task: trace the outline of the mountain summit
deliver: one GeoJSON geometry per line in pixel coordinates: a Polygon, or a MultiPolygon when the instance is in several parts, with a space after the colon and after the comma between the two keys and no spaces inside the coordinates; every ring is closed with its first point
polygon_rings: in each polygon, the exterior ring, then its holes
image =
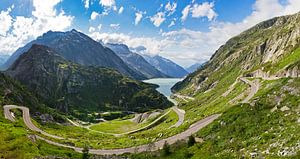
{"type": "Polygon", "coordinates": [[[68,61],[61,57],[59,53],[46,46],[33,44],[29,51],[21,55],[5,73],[10,76],[19,81],[26,86],[46,103],[51,106],[61,111],[74,114],[78,111],[86,115],[90,111],[94,112],[114,110],[143,112],[149,110],[159,108],[166,108],[172,104],[166,98],[155,90],[155,86],[141,82],[125,77],[115,70],[107,68],[101,68],[93,66],[85,66],[68,61]]]}
{"type": "Polygon", "coordinates": [[[86,35],[77,31],[74,29],[67,32],[57,32],[49,31],[36,39],[36,40],[32,41],[23,47],[18,49],[8,60],[4,65],[4,69],[6,69],[14,63],[19,56],[30,49],[33,44],[39,44],[47,46],[53,49],[63,57],[66,59],[79,64],[89,66],[99,66],[111,68],[118,70],[122,74],[132,77],[136,79],[143,79],[147,78],[140,74],[136,71],[132,69],[122,61],[122,59],[117,56],[113,51],[103,46],[98,42],[95,41],[86,35]]]}
{"type": "Polygon", "coordinates": [[[262,22],[226,42],[226,44],[220,47],[206,64],[197,71],[191,74],[183,81],[174,86],[173,89],[178,91],[180,90],[189,89],[188,93],[198,94],[196,93],[205,91],[213,87],[217,87],[221,82],[227,78],[226,83],[234,83],[238,78],[243,76],[252,77],[275,78],[284,77],[298,77],[300,74],[299,68],[300,60],[300,13],[298,13],[293,15],[278,17],[262,22]]]}

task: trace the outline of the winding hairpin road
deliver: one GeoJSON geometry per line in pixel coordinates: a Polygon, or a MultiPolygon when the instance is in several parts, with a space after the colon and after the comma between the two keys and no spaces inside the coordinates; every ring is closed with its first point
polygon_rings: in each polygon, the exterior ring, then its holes
{"type": "Polygon", "coordinates": [[[94,132],[103,134],[112,135],[116,137],[120,137],[119,136],[131,134],[148,129],[150,128],[158,122],[160,121],[165,117],[172,111],[173,111],[177,114],[178,118],[177,122],[169,128],[178,127],[183,124],[185,115],[185,111],[181,109],[180,109],[176,106],[174,106],[168,111],[153,121],[147,125],[137,129],[122,133],[112,133],[104,132],[96,130],[91,129],[90,126],[83,126],[79,124],[78,124],[73,121],[69,119],[67,119],[72,125],[84,128],[94,132]]]}
{"type": "MultiPolygon", "coordinates": [[[[155,151],[162,148],[165,143],[172,144],[173,144],[177,141],[186,139],[191,135],[197,132],[201,129],[209,124],[219,117],[222,114],[216,114],[205,118],[197,122],[191,126],[186,130],[183,132],[168,138],[160,140],[156,142],[139,146],[129,148],[115,149],[108,150],[100,149],[91,149],[90,148],[89,153],[93,154],[102,155],[118,155],[126,153],[133,153],[149,151],[155,151]]],[[[11,121],[15,121],[15,120],[10,111],[12,109],[20,109],[23,113],[23,119],[25,124],[30,130],[38,132],[46,136],[54,138],[60,140],[64,140],[64,138],[49,134],[36,127],[31,121],[30,117],[29,110],[28,108],[23,106],[9,105],[5,105],[4,108],[4,112],[5,118],[11,121]]],[[[81,153],[83,149],[83,148],[71,146],[55,142],[37,135],[35,135],[37,139],[43,140],[44,141],[50,144],[66,148],[69,148],[81,153]]]]}
{"type": "Polygon", "coordinates": [[[18,109],[22,110],[23,118],[23,120],[25,124],[30,130],[38,132],[46,136],[56,139],[63,140],[64,138],[57,136],[49,134],[43,131],[34,125],[31,120],[29,110],[28,108],[23,106],[9,105],[5,105],[4,108],[4,112],[5,118],[9,120],[14,122],[15,120],[15,119],[10,111],[12,109],[18,109]]]}
{"type": "Polygon", "coordinates": [[[185,101],[186,102],[188,102],[190,99],[192,101],[196,99],[192,97],[179,94],[172,94],[173,96],[181,99],[185,101]]]}
{"type": "Polygon", "coordinates": [[[172,107],[172,110],[176,113],[178,117],[178,121],[172,126],[170,128],[174,127],[178,127],[183,124],[185,116],[185,111],[181,109],[180,110],[177,106],[173,106],[175,107],[172,107]]]}
{"type": "MultiPolygon", "coordinates": [[[[162,148],[165,143],[172,144],[180,140],[186,140],[188,137],[197,132],[204,127],[211,123],[218,118],[222,114],[214,114],[203,119],[197,122],[192,125],[185,131],[178,134],[165,139],[160,140],[156,142],[139,146],[127,148],[115,149],[108,150],[100,149],[89,149],[89,153],[93,154],[102,155],[118,155],[126,153],[136,153],[148,151],[155,151],[162,148]]],[[[4,105],[4,112],[5,118],[13,122],[16,121],[10,110],[13,109],[18,109],[22,110],[23,116],[23,120],[25,124],[30,130],[38,132],[46,136],[56,139],[60,140],[64,140],[64,138],[57,136],[49,134],[40,129],[33,124],[30,117],[29,109],[23,106],[9,105],[4,105]]],[[[250,92],[248,96],[241,103],[248,103],[251,98],[256,94],[259,89],[259,84],[256,83],[245,78],[240,78],[240,80],[244,82],[250,86],[250,92]]],[[[81,153],[82,153],[83,148],[72,146],[67,145],[55,142],[35,134],[36,139],[42,140],[50,144],[55,145],[60,147],[69,148],[81,153]]],[[[185,112],[177,107],[175,103],[175,106],[171,109],[178,114],[179,118],[178,122],[173,127],[178,127],[183,123],[184,117],[185,112]]],[[[175,95],[178,97],[186,99],[186,96],[181,96],[175,95]]],[[[193,100],[193,98],[189,96],[188,100],[193,100]]]]}

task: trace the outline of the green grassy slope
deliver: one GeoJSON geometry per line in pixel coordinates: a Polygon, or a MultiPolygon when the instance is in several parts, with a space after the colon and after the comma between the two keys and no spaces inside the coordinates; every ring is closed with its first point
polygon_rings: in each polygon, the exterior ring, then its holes
{"type": "MultiPolygon", "coordinates": [[[[87,130],[87,129],[75,126],[66,126],[59,124],[52,123],[42,124],[38,125],[41,129],[51,134],[61,136],[67,139],[76,139],[75,141],[69,140],[68,142],[73,144],[79,147],[83,147],[87,142],[92,148],[99,149],[107,149],[124,148],[136,146],[146,144],[151,142],[160,140],[176,134],[176,128],[169,128],[177,122],[178,118],[177,114],[173,111],[168,114],[161,120],[150,128],[146,130],[138,132],[132,134],[124,135],[118,137],[108,134],[104,134],[92,131],[87,130]]],[[[101,128],[100,131],[108,131],[111,133],[118,133],[125,130],[120,127],[120,125],[116,125],[116,127],[111,127],[113,126],[103,123],[104,127],[101,128]]],[[[61,140],[56,142],[62,142],[61,140]]]]}
{"type": "Polygon", "coordinates": [[[255,106],[250,106],[250,104],[239,104],[232,107],[225,111],[222,116],[207,127],[199,131],[196,135],[196,137],[203,139],[204,143],[198,143],[191,147],[187,147],[186,143],[181,143],[173,146],[170,155],[165,156],[158,152],[154,153],[137,154],[133,155],[133,158],[142,158],[146,156],[149,158],[191,158],[197,159],[204,158],[251,158],[251,154],[253,156],[267,158],[300,158],[300,133],[300,120],[299,116],[300,110],[299,104],[300,100],[299,94],[300,90],[300,78],[294,79],[285,78],[285,79],[270,81],[263,81],[261,89],[254,98],[255,102],[255,106]],[[287,106],[289,110],[284,110],[287,106]]]}
{"type": "Polygon", "coordinates": [[[18,80],[34,93],[45,103],[49,106],[58,110],[77,117],[83,120],[94,120],[87,117],[87,114],[95,112],[116,111],[131,111],[142,112],[155,109],[162,109],[170,107],[173,104],[167,100],[168,99],[155,90],[155,85],[148,84],[128,78],[124,76],[115,70],[107,68],[89,66],[84,66],[65,60],[54,51],[46,46],[38,45],[33,45],[29,51],[21,55],[17,61],[5,73],[18,80]]]}
{"type": "Polygon", "coordinates": [[[191,148],[185,148],[181,151],[175,151],[171,158],[180,158],[181,153],[188,153],[188,158],[192,157],[197,158],[236,158],[245,157],[249,158],[251,154],[274,158],[287,155],[286,153],[294,157],[299,155],[299,135],[296,133],[300,131],[299,124],[299,108],[298,104],[300,99],[296,92],[300,85],[299,78],[291,79],[285,78],[272,81],[267,81],[260,79],[262,85],[255,98],[251,100],[251,104],[237,104],[250,92],[246,90],[250,87],[240,81],[238,77],[249,76],[273,76],[284,77],[291,74],[295,75],[299,74],[299,57],[300,35],[298,31],[300,18],[299,13],[294,15],[275,18],[261,23],[231,39],[216,52],[211,59],[204,67],[188,76],[184,81],[177,84],[173,87],[173,91],[184,95],[188,95],[194,97],[195,101],[185,102],[181,103],[181,107],[187,111],[187,122],[192,123],[206,116],[216,113],[223,113],[219,120],[199,132],[197,136],[202,138],[206,141],[191,148]],[[289,111],[284,112],[279,109],[284,106],[289,107],[289,111]],[[270,113],[271,109],[275,108],[277,103],[277,111],[270,113]],[[256,70],[262,70],[263,74],[256,74],[256,70]],[[228,94],[224,93],[233,88],[228,94]]]}
{"type": "Polygon", "coordinates": [[[6,76],[2,73],[0,73],[0,108],[2,109],[3,104],[4,105],[13,105],[26,106],[33,112],[48,113],[52,115],[56,121],[62,121],[64,120],[64,116],[59,113],[55,110],[50,108],[43,104],[25,87],[18,82],[6,76]]]}
{"type": "Polygon", "coordinates": [[[0,141],[0,158],[29,159],[36,157],[49,156],[56,156],[68,158],[81,158],[82,155],[71,150],[56,147],[48,144],[42,141],[36,140],[29,135],[33,135],[28,132],[25,125],[24,125],[22,120],[18,120],[17,122],[13,123],[5,119],[4,118],[3,111],[1,108],[0,113],[0,136],[1,134],[0,141]]]}
{"type": "MultiPolygon", "coordinates": [[[[27,159],[40,156],[55,156],[76,158],[80,158],[82,156],[80,154],[76,153],[72,150],[62,149],[45,143],[41,141],[33,140],[29,137],[31,134],[26,127],[21,119],[14,123],[4,118],[3,105],[8,104],[25,105],[34,111],[52,113],[57,120],[61,120],[62,116],[57,113],[53,110],[46,107],[37,100],[34,96],[30,94],[28,90],[19,84],[15,81],[7,77],[0,73],[0,136],[0,158],[4,158],[27,159]]],[[[16,112],[16,116],[21,116],[21,112],[16,112]]]]}
{"type": "Polygon", "coordinates": [[[172,89],[183,94],[192,95],[198,94],[204,92],[214,85],[223,85],[215,82],[228,79],[227,84],[223,86],[226,88],[235,81],[236,78],[264,67],[266,72],[275,73],[275,71],[292,64],[299,56],[298,49],[300,46],[300,36],[297,30],[299,27],[300,18],[299,13],[294,15],[274,18],[261,23],[249,29],[237,36],[232,38],[217,50],[208,63],[197,71],[187,76],[187,78],[177,84],[172,89]]]}

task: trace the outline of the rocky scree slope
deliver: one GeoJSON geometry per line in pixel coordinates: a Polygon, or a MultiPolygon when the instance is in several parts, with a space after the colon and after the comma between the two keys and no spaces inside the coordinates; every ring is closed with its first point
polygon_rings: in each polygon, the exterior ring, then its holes
{"type": "Polygon", "coordinates": [[[86,35],[73,29],[73,30],[66,32],[56,32],[50,31],[44,34],[31,42],[20,48],[14,53],[12,55],[8,60],[2,67],[2,69],[6,69],[12,65],[18,58],[21,55],[29,50],[33,44],[39,44],[44,45],[50,47],[54,50],[61,56],[66,59],[79,64],[89,66],[100,66],[105,67],[112,68],[117,70],[123,74],[137,79],[145,79],[147,78],[140,73],[131,68],[127,65],[111,50],[103,46],[98,42],[95,41],[86,35]]]}
{"type": "Polygon", "coordinates": [[[262,22],[237,36],[226,42],[226,44],[220,47],[211,58],[209,62],[204,65],[201,69],[189,75],[183,81],[178,83],[173,87],[173,91],[180,91],[185,94],[194,95],[212,88],[216,87],[216,85],[222,81],[226,81],[227,86],[235,82],[240,76],[263,77],[287,77],[291,76],[295,77],[299,77],[300,51],[300,13],[298,13],[293,15],[278,17],[262,22]]]}
{"type": "Polygon", "coordinates": [[[112,69],[95,67],[93,66],[84,66],[68,61],[63,58],[55,51],[48,47],[34,44],[29,50],[29,51],[21,55],[16,61],[5,73],[10,76],[19,81],[26,86],[48,105],[66,113],[77,114],[86,114],[90,112],[95,112],[115,110],[126,111],[134,111],[141,112],[153,109],[160,108],[162,109],[171,106],[171,103],[162,95],[155,90],[156,86],[136,81],[124,76],[112,69]]]}

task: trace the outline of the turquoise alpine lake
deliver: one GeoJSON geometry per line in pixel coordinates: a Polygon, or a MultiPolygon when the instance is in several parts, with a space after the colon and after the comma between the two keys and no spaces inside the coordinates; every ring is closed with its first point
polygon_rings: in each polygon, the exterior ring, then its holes
{"type": "Polygon", "coordinates": [[[184,79],[180,78],[155,78],[153,79],[145,80],[142,82],[149,83],[159,85],[158,89],[157,87],[157,91],[158,91],[164,95],[169,98],[170,97],[172,93],[171,90],[172,86],[173,86],[178,82],[184,79]]]}

